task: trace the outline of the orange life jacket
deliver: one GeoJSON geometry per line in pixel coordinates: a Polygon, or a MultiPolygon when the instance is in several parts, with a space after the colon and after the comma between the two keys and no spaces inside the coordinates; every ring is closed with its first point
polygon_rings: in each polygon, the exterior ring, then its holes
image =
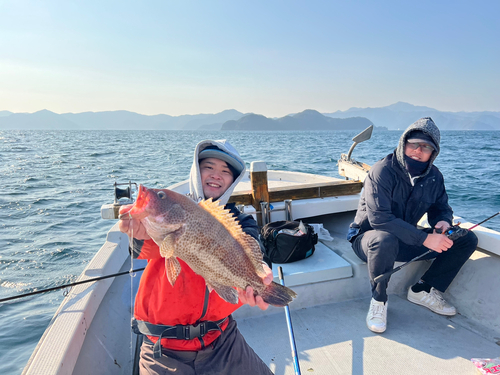
{"type": "MultiPolygon", "coordinates": [[[[135,319],[157,325],[195,325],[202,321],[218,321],[228,316],[242,305],[241,303],[231,304],[219,297],[214,290],[208,294],[208,304],[206,304],[206,284],[204,279],[195,273],[186,263],[178,259],[182,269],[173,287],[169,283],[165,269],[165,259],[161,257],[158,245],[152,240],[147,240],[143,243],[139,259],[148,259],[148,264],[142,276],[135,302],[135,319]]],[[[209,332],[202,338],[195,338],[191,340],[182,340],[171,338],[163,338],[161,342],[162,347],[175,350],[197,351],[213,342],[222,332],[215,330],[209,332]]],[[[159,338],[152,336],[147,336],[152,342],[156,342],[159,338]]],[[[228,319],[220,327],[223,331],[228,323],[228,319]]]]}

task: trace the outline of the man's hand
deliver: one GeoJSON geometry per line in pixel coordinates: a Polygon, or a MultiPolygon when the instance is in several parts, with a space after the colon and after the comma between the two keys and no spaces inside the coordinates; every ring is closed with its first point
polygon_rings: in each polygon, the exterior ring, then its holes
{"type": "MultiPolygon", "coordinates": [[[[119,220],[119,230],[122,232],[127,234],[130,238],[134,238],[140,240],[147,240],[152,238],[148,235],[144,226],[139,220],[135,219],[124,218],[119,220]]],[[[126,214],[134,206],[132,205],[125,205],[120,208],[119,215],[126,214]]]]}
{"type": "Polygon", "coordinates": [[[450,226],[450,224],[448,222],[444,221],[439,221],[435,226],[434,228],[436,229],[438,233],[444,233],[450,226]]]}
{"type": "Polygon", "coordinates": [[[449,239],[446,235],[440,234],[450,227],[450,226],[447,222],[441,221],[436,224],[433,233],[428,234],[426,239],[423,244],[426,247],[430,249],[439,253],[446,251],[453,245],[453,241],[449,239]],[[439,233],[437,233],[436,229],[439,229],[439,233]],[[441,224],[441,226],[437,226],[441,224]]]}
{"type": "MultiPolygon", "coordinates": [[[[258,306],[261,310],[265,310],[268,308],[269,304],[263,301],[262,297],[258,295],[256,296],[254,295],[254,291],[252,287],[248,286],[244,292],[241,288],[236,288],[238,292],[239,297],[239,301],[243,303],[243,304],[247,304],[251,306],[258,306]]],[[[268,285],[272,282],[273,278],[273,274],[271,269],[265,264],[263,264],[263,267],[266,272],[266,276],[262,279],[264,284],[268,285]]]]}

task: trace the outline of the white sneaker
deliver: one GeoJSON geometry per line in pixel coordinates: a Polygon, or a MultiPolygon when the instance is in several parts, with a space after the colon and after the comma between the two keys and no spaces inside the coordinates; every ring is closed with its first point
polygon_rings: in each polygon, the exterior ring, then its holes
{"type": "Polygon", "coordinates": [[[423,291],[416,293],[412,291],[411,286],[408,291],[407,298],[410,302],[426,307],[432,311],[438,314],[448,316],[454,316],[457,312],[455,307],[451,305],[444,299],[439,291],[433,287],[431,289],[429,293],[423,291]]]}
{"type": "Polygon", "coordinates": [[[370,307],[367,315],[366,322],[368,328],[373,332],[378,333],[382,333],[386,330],[387,314],[387,306],[388,302],[385,303],[377,301],[372,298],[370,303],[370,307]]]}

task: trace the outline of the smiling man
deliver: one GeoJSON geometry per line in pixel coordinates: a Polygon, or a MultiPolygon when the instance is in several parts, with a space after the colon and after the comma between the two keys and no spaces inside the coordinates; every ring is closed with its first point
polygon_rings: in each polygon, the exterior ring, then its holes
{"type": "Polygon", "coordinates": [[[220,198],[234,182],[235,178],[239,177],[244,168],[241,164],[239,160],[233,157],[227,152],[221,150],[215,146],[212,145],[207,147],[199,152],[198,156],[201,181],[203,194],[205,199],[212,198],[215,200],[220,198]]]}
{"type": "Polygon", "coordinates": [[[227,189],[232,183],[235,172],[233,172],[234,168],[231,168],[226,162],[216,158],[207,158],[200,161],[200,169],[203,187],[204,196],[208,198],[218,199],[227,189]]]}
{"type": "MultiPolygon", "coordinates": [[[[120,220],[120,230],[134,237],[133,257],[149,260],[142,276],[135,301],[133,328],[136,333],[142,333],[144,337],[140,355],[139,368],[140,374],[206,375],[210,374],[231,375],[273,374],[267,366],[248,345],[239,331],[231,314],[244,303],[265,310],[268,306],[259,295],[255,295],[251,287],[242,290],[238,289],[239,300],[237,304],[228,303],[206,285],[205,280],[180,259],[181,271],[174,285],[171,285],[166,274],[164,259],[160,255],[159,247],[147,234],[143,225],[137,220],[120,220]]],[[[227,203],[234,189],[245,173],[245,163],[233,146],[224,140],[218,141],[207,140],[201,142],[196,146],[189,179],[190,197],[196,202],[211,198],[217,201],[232,213],[244,232],[255,239],[263,249],[259,239],[259,227],[251,215],[240,213],[233,203],[227,203]]],[[[265,264],[267,275],[263,279],[264,284],[270,284],[273,278],[272,270],[265,264]]]]}
{"type": "Polygon", "coordinates": [[[371,285],[372,297],[366,321],[368,327],[372,332],[381,333],[386,330],[387,320],[387,293],[388,279],[375,283],[374,278],[393,269],[395,261],[406,262],[432,249],[430,254],[422,259],[435,259],[430,267],[418,283],[409,288],[407,298],[410,302],[426,307],[437,314],[450,316],[456,314],[456,309],[444,300],[441,293],[446,290],[460,269],[474,251],[477,244],[477,238],[474,233],[469,231],[467,235],[452,241],[443,233],[453,222],[453,212],[449,205],[442,174],[433,163],[440,151],[440,132],[432,119],[427,117],[416,121],[401,135],[396,151],[374,164],[364,182],[364,187],[354,222],[350,226],[347,238],[352,244],[353,249],[359,258],[367,263],[371,285]],[[417,223],[425,213],[431,228],[427,229],[417,229],[417,223]]]}

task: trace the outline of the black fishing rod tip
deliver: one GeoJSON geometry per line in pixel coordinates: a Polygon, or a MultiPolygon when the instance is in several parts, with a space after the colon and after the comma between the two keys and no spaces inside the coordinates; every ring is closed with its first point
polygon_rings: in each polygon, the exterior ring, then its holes
{"type": "Polygon", "coordinates": [[[280,265],[278,268],[279,279],[282,280],[283,280],[283,273],[282,268],[280,265]]]}

